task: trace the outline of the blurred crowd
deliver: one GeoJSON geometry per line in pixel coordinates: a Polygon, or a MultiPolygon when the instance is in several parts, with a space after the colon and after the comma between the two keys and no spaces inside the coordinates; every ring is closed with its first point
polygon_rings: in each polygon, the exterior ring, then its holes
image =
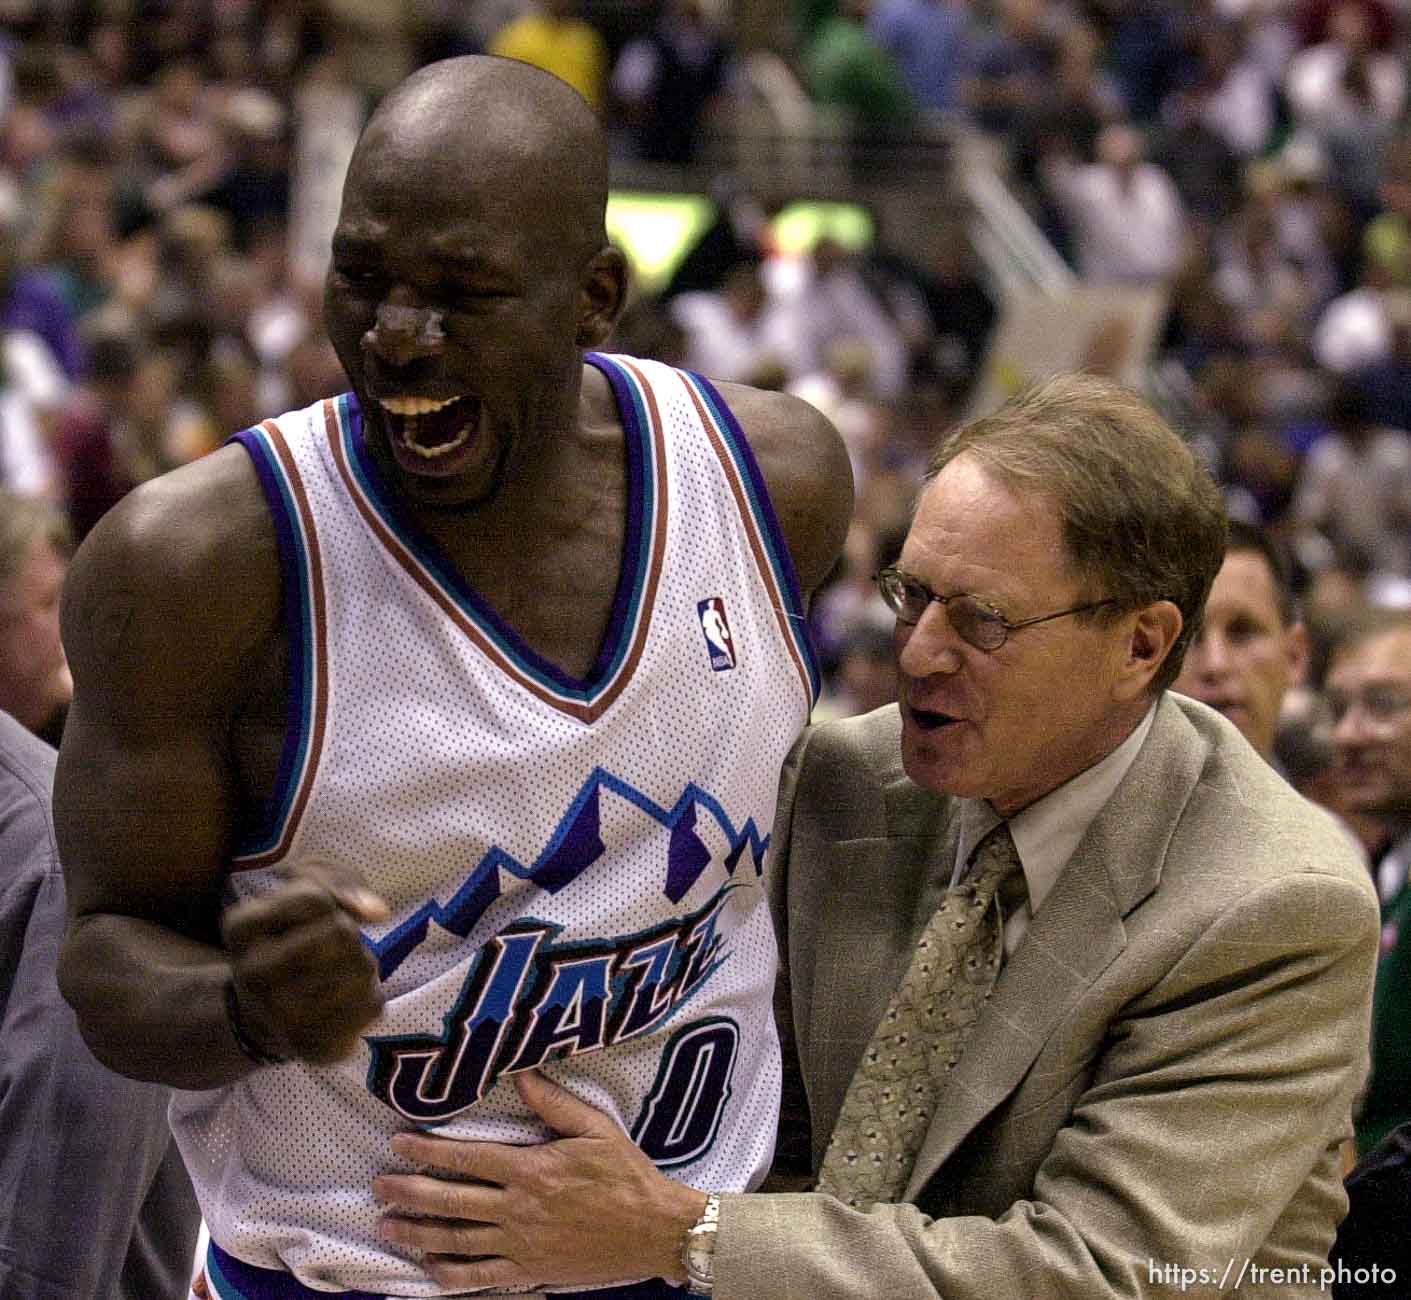
{"type": "MultiPolygon", "coordinates": [[[[605,117],[620,162],[684,167],[760,86],[755,52],[765,32],[773,67],[808,104],[851,122],[858,149],[945,129],[987,142],[1017,199],[1085,285],[1155,286],[1168,304],[1150,365],[1226,489],[1231,516],[1264,527],[1286,553],[1313,643],[1307,687],[1316,694],[1326,639],[1363,607],[1411,605],[1411,137],[1405,105],[1411,3],[1381,0],[796,0],[787,22],[737,0],[298,0],[2,0],[0,37],[0,487],[50,504],[67,524],[60,555],[135,483],[206,453],[236,429],[342,389],[342,375],[320,327],[321,251],[347,148],[376,96],[418,64],[456,52],[493,51],[540,64],[572,83],[605,117]]],[[[962,207],[901,248],[881,223],[863,248],[827,230],[803,253],[781,251],[772,216],[797,194],[757,193],[724,175],[711,188],[716,218],[660,291],[638,297],[613,346],[686,364],[713,377],[793,390],[829,413],[850,444],[860,505],[845,559],[814,611],[832,713],[861,711],[890,696],[889,624],[869,576],[894,556],[930,444],[967,409],[1007,301],[971,244],[962,207]]]]}

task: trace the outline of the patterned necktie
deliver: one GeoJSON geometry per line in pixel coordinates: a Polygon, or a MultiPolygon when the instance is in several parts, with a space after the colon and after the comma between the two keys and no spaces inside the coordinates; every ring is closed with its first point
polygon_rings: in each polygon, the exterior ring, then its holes
{"type": "Polygon", "coordinates": [[[1001,927],[994,901],[999,892],[1008,915],[1027,895],[1018,854],[1006,823],[999,824],[977,846],[967,878],[947,894],[923,930],[909,968],[871,1040],[849,1086],[820,1171],[818,1188],[857,1208],[900,1200],[931,1122],[944,1078],[958,1060],[967,1038],[993,988],[1003,957],[1001,927]]]}

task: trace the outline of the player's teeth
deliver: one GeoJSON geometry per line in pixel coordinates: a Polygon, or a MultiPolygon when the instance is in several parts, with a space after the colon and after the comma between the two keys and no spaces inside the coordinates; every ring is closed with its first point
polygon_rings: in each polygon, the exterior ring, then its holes
{"type": "Polygon", "coordinates": [[[397,416],[413,416],[429,414],[439,411],[461,399],[455,398],[439,400],[422,397],[409,396],[405,397],[391,397],[380,399],[382,407],[397,416]]]}
{"type": "Polygon", "coordinates": [[[421,446],[415,439],[415,429],[413,425],[405,445],[421,458],[429,460],[443,456],[465,444],[468,439],[470,431],[469,426],[465,427],[456,437],[447,442],[428,447],[421,446]]]}

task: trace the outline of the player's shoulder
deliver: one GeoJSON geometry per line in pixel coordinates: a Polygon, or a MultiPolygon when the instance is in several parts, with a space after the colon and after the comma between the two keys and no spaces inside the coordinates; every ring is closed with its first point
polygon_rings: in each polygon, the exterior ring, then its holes
{"type": "Polygon", "coordinates": [[[207,579],[214,570],[238,569],[242,558],[259,551],[262,539],[274,540],[273,525],[249,455],[233,444],[136,487],[102,518],[75,555],[76,564],[129,570],[132,577],[162,584],[207,579]]]}
{"type": "Polygon", "coordinates": [[[745,434],[762,475],[789,546],[804,592],[811,592],[827,574],[839,554],[852,514],[854,489],[849,455],[840,435],[831,422],[812,405],[790,394],[721,382],[717,387],[745,434]]]}
{"type": "Polygon", "coordinates": [[[121,604],[129,631],[147,627],[166,639],[176,630],[191,631],[204,623],[241,625],[265,624],[278,615],[281,586],[275,528],[249,455],[233,444],[139,486],[104,516],[76,552],[64,590],[65,643],[100,640],[104,622],[93,615],[121,604]]]}
{"type": "Polygon", "coordinates": [[[748,436],[757,456],[775,450],[776,444],[794,453],[806,449],[818,455],[847,458],[846,447],[832,422],[812,404],[790,393],[715,380],[715,386],[748,436]]]}

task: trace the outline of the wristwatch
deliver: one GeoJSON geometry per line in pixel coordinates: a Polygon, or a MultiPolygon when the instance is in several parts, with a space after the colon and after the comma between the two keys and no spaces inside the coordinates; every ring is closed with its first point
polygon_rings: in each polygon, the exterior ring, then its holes
{"type": "Polygon", "coordinates": [[[687,1232],[683,1240],[681,1258],[687,1274],[687,1289],[691,1295],[710,1297],[713,1293],[714,1257],[720,1205],[719,1195],[711,1192],[707,1198],[701,1217],[687,1232]]]}

